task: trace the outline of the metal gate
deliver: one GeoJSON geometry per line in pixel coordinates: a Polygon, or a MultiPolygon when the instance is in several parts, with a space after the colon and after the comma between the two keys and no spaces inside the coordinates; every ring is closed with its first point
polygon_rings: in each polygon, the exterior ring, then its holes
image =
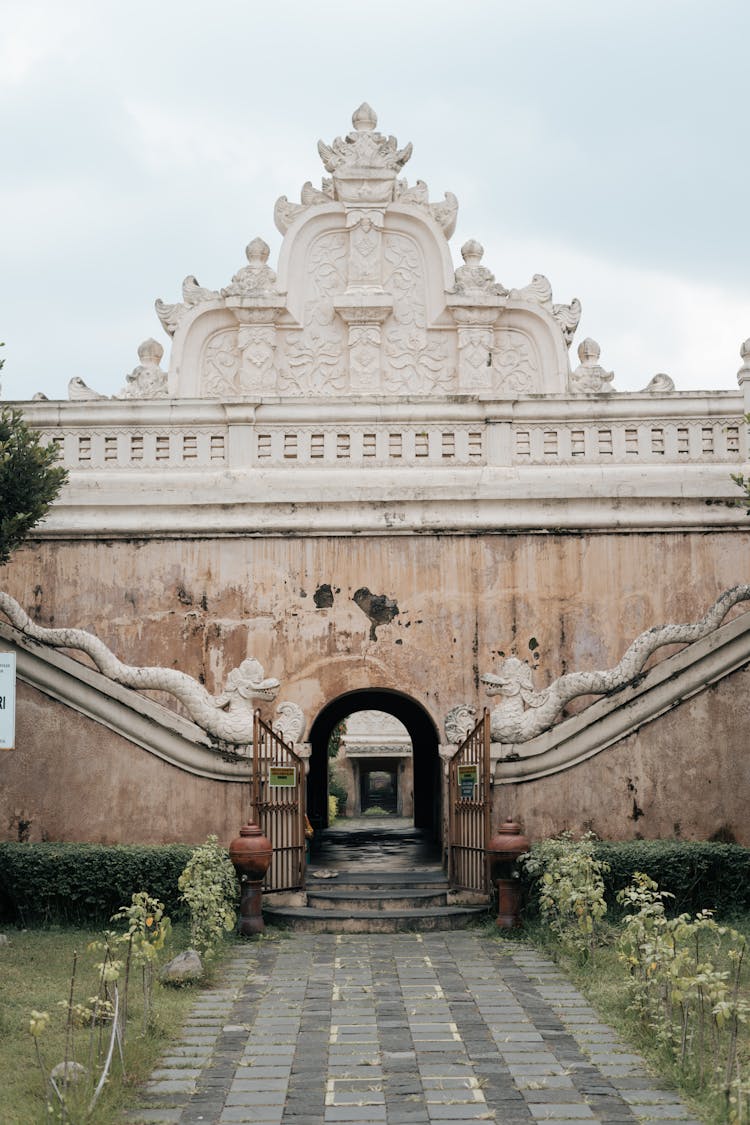
{"type": "Polygon", "coordinates": [[[449,766],[449,829],[448,874],[451,887],[485,893],[489,887],[486,857],[486,848],[490,832],[490,713],[485,709],[482,717],[452,757],[449,766]]]}
{"type": "Polygon", "coordinates": [[[265,891],[297,890],[303,887],[305,879],[305,837],[306,783],[304,762],[262,718],[257,710],[254,718],[253,751],[252,804],[257,823],[273,845],[273,855],[263,886],[265,891]]]}

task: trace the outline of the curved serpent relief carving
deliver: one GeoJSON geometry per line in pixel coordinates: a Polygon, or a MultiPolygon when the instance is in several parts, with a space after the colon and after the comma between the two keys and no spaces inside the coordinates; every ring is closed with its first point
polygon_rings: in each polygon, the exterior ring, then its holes
{"type": "Polygon", "coordinates": [[[586,695],[603,695],[623,688],[639,674],[650,655],[662,646],[673,644],[689,644],[704,638],[719,626],[730,609],[740,602],[750,600],[750,585],[738,585],[724,592],[701,620],[693,624],[669,624],[652,628],[639,635],[629,647],[617,665],[606,671],[577,672],[563,675],[541,692],[533,689],[532,669],[516,657],[509,657],[501,662],[499,673],[482,675],[481,680],[490,696],[500,695],[504,698],[491,712],[491,738],[494,743],[523,743],[542,733],[550,727],[564,706],[574,698],[586,695]]]}
{"type": "MultiPolygon", "coordinates": [[[[122,685],[137,690],[154,690],[165,691],[175,696],[187,710],[194,722],[215,738],[226,743],[245,746],[252,742],[254,708],[262,701],[274,701],[280,686],[279,679],[264,677],[264,669],[256,659],[248,658],[228,674],[222,693],[214,697],[194,678],[178,670],[159,667],[134,667],[122,663],[101,640],[86,631],[72,628],[47,629],[36,625],[17,602],[6,593],[0,591],[0,609],[16,628],[33,639],[53,647],[77,649],[86,653],[105,676],[122,685]]],[[[299,708],[293,713],[296,721],[295,731],[300,731],[299,708]]]]}

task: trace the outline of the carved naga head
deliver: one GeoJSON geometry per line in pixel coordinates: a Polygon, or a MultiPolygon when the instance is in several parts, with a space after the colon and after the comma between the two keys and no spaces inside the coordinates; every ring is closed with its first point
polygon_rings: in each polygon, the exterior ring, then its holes
{"type": "Polygon", "coordinates": [[[486,689],[488,695],[502,695],[507,697],[519,695],[523,697],[528,693],[533,693],[534,689],[532,671],[526,663],[515,657],[508,657],[501,661],[497,674],[485,673],[480,678],[486,689]]]}
{"type": "Polygon", "coordinates": [[[270,701],[274,700],[280,687],[280,681],[275,678],[264,678],[264,668],[256,659],[248,658],[228,674],[224,689],[224,695],[236,694],[245,700],[255,699],[270,701]]]}

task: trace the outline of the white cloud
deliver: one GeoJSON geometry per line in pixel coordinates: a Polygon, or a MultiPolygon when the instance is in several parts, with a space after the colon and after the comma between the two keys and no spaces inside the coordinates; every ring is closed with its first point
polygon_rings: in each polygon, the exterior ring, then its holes
{"type": "Polygon", "coordinates": [[[45,68],[54,60],[62,60],[76,49],[81,40],[81,33],[86,24],[86,13],[90,6],[85,3],[60,3],[55,0],[6,0],[2,9],[2,33],[0,37],[0,85],[12,87],[31,82],[44,82],[45,68]]]}

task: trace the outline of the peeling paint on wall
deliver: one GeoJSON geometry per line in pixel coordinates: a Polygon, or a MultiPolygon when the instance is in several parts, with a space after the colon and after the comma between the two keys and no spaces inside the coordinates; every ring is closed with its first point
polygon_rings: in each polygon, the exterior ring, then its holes
{"type": "Polygon", "coordinates": [[[384,595],[375,595],[366,587],[360,587],[351,598],[355,603],[370,620],[370,639],[376,642],[377,638],[376,630],[379,625],[389,624],[399,613],[398,603],[384,595]]]}
{"type": "Polygon", "coordinates": [[[333,606],[334,602],[334,597],[331,585],[327,583],[322,583],[316,590],[313,597],[314,603],[317,608],[329,608],[333,606]]]}

